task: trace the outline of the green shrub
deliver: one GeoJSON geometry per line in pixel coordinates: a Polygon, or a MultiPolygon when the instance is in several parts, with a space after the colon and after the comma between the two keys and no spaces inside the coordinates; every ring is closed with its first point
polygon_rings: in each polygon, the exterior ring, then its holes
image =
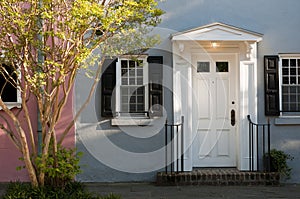
{"type": "Polygon", "coordinates": [[[57,187],[64,188],[66,184],[74,180],[74,178],[77,174],[81,172],[79,164],[79,161],[82,154],[79,151],[77,154],[75,149],[71,149],[63,148],[62,146],[58,146],[58,149],[56,154],[50,153],[49,155],[46,159],[46,164],[42,164],[42,158],[37,156],[36,160],[36,164],[39,169],[43,172],[45,173],[45,185],[47,185],[57,187]]]}
{"type": "Polygon", "coordinates": [[[3,198],[4,199],[120,199],[121,197],[117,195],[111,194],[107,196],[99,196],[92,193],[86,190],[83,184],[79,182],[71,182],[67,184],[66,185],[64,189],[59,188],[50,186],[38,187],[32,187],[30,183],[13,182],[15,183],[10,183],[3,198]]]}
{"type": "Polygon", "coordinates": [[[284,175],[286,179],[290,179],[291,171],[292,169],[288,166],[287,161],[290,160],[290,161],[294,159],[291,155],[287,154],[284,152],[280,150],[274,149],[273,148],[270,152],[271,158],[271,170],[277,172],[279,172],[283,177],[284,175]]]}

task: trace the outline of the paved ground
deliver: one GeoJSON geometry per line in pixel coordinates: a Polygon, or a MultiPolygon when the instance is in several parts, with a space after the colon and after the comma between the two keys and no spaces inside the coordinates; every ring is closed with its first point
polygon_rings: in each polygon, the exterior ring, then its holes
{"type": "MultiPolygon", "coordinates": [[[[232,199],[236,198],[238,199],[251,198],[260,199],[258,198],[280,199],[289,198],[293,199],[298,198],[300,199],[300,184],[295,185],[271,186],[187,186],[181,187],[173,186],[159,187],[152,184],[134,183],[119,183],[113,184],[91,183],[87,183],[87,187],[90,191],[104,195],[111,193],[122,195],[122,199],[214,199],[225,198],[232,199]]],[[[4,192],[6,185],[0,184],[0,197],[4,192]]]]}
{"type": "Polygon", "coordinates": [[[173,186],[163,187],[159,187],[152,184],[100,184],[97,183],[93,184],[87,184],[88,188],[93,192],[104,194],[114,193],[122,195],[122,199],[202,199],[235,198],[239,199],[250,198],[256,198],[254,199],[263,198],[277,199],[288,198],[300,198],[300,184],[296,185],[288,185],[272,187],[273,186],[187,186],[179,187],[173,186]]]}

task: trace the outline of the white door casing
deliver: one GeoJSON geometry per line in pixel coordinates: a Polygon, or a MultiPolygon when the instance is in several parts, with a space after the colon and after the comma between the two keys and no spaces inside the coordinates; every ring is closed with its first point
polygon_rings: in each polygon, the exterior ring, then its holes
{"type": "MultiPolygon", "coordinates": [[[[257,75],[258,61],[257,44],[263,39],[263,34],[247,30],[226,24],[218,23],[214,23],[176,33],[171,35],[174,68],[173,79],[173,100],[174,122],[180,121],[181,116],[184,116],[184,145],[185,149],[184,160],[184,171],[190,171],[196,166],[205,167],[217,167],[230,164],[222,164],[215,159],[211,157],[211,161],[201,161],[201,165],[199,158],[208,157],[205,151],[200,151],[201,142],[195,142],[201,140],[198,133],[198,129],[205,133],[205,128],[208,130],[213,130],[218,137],[224,140],[225,135],[235,135],[230,141],[234,140],[233,144],[236,156],[231,159],[232,165],[240,170],[247,170],[249,165],[248,148],[247,144],[249,125],[248,126],[247,114],[253,116],[255,123],[257,118],[257,75]],[[198,118],[198,110],[203,107],[196,107],[197,101],[195,95],[200,93],[194,85],[195,83],[195,62],[195,56],[201,56],[206,61],[211,61],[215,55],[225,56],[228,52],[230,62],[231,56],[235,56],[235,68],[231,67],[233,63],[230,63],[230,69],[229,73],[228,88],[230,91],[235,90],[235,104],[230,104],[229,94],[226,103],[228,108],[226,114],[230,114],[231,109],[235,109],[236,123],[235,127],[228,126],[228,119],[229,115],[227,115],[227,130],[224,122],[223,129],[217,126],[217,120],[206,121],[209,124],[215,128],[205,127],[204,119],[198,118]],[[221,132],[227,132],[224,134],[216,133],[217,128],[221,132]],[[195,125],[202,121],[203,127],[195,125]],[[215,41],[219,45],[211,46],[215,41]],[[211,121],[215,121],[216,124],[212,125],[211,121]],[[233,76],[232,72],[237,74],[233,76]],[[234,89],[232,87],[235,81],[234,89]],[[231,134],[232,130],[235,134],[231,134]]],[[[228,149],[226,145],[218,145],[219,149],[223,148],[228,149]]],[[[211,83],[206,85],[217,89],[216,84],[211,85],[211,83]]],[[[224,150],[219,155],[225,157],[224,150]]],[[[212,150],[211,156],[217,153],[212,150]]],[[[223,61],[228,59],[224,57],[223,61]]],[[[217,93],[219,96],[223,94],[217,93]]],[[[214,108],[214,110],[222,110],[214,108]]],[[[210,143],[213,146],[218,146],[210,143]]]]}
{"type": "Polygon", "coordinates": [[[237,149],[236,136],[238,115],[237,82],[237,54],[213,53],[208,54],[204,53],[192,54],[193,94],[193,136],[194,138],[192,147],[193,167],[237,167],[236,157],[237,149]],[[228,70],[218,71],[216,66],[217,62],[220,65],[228,63],[228,70]],[[232,124],[231,119],[234,119],[232,114],[235,114],[235,124],[232,124]],[[209,72],[206,68],[209,67],[209,72]]]}

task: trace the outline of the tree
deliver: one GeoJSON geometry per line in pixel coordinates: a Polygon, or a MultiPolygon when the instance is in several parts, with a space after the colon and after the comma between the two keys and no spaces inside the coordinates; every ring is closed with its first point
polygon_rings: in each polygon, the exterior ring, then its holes
{"type": "MultiPolygon", "coordinates": [[[[21,153],[32,184],[34,186],[44,185],[47,172],[43,168],[47,164],[50,152],[54,158],[53,167],[57,167],[56,156],[58,148],[65,136],[70,130],[82,110],[87,104],[99,79],[102,64],[107,56],[116,56],[122,54],[130,49],[143,49],[148,48],[158,40],[153,36],[145,36],[152,28],[157,25],[163,12],[158,8],[156,0],[26,0],[22,1],[16,0],[1,0],[0,11],[1,26],[0,31],[0,72],[7,85],[11,85],[19,91],[21,98],[21,108],[16,111],[11,110],[0,97],[0,105],[3,111],[1,117],[8,122],[13,122],[14,126],[4,125],[0,126],[7,134],[21,153]],[[81,108],[70,123],[66,124],[62,137],[57,137],[56,126],[62,115],[63,109],[68,101],[68,97],[72,90],[76,76],[79,70],[84,70],[95,80],[86,103],[81,108]],[[33,125],[29,115],[30,109],[27,103],[30,97],[34,97],[37,103],[42,130],[42,150],[38,153],[37,144],[37,133],[33,131],[33,125]],[[89,72],[92,66],[96,67],[94,74],[89,72]],[[18,117],[21,113],[25,117],[18,117]]],[[[1,96],[4,88],[0,88],[1,96]]]]}

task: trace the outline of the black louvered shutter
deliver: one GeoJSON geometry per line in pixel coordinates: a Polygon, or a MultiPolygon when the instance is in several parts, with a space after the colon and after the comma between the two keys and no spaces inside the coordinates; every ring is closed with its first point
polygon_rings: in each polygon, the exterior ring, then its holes
{"type": "Polygon", "coordinates": [[[264,58],[265,84],[265,115],[268,116],[278,116],[280,115],[279,104],[279,76],[278,72],[279,68],[278,67],[279,61],[279,57],[277,56],[265,56],[264,58]]]}
{"type": "Polygon", "coordinates": [[[113,115],[113,110],[112,110],[114,106],[114,100],[112,97],[113,91],[115,87],[116,83],[116,63],[117,59],[113,60],[108,60],[106,61],[111,62],[102,75],[101,80],[101,113],[102,117],[112,117],[113,115]]]}
{"type": "Polygon", "coordinates": [[[163,95],[162,79],[163,71],[163,57],[161,56],[150,56],[148,57],[149,71],[149,107],[150,107],[149,111],[150,117],[157,116],[162,116],[163,95]]]}

